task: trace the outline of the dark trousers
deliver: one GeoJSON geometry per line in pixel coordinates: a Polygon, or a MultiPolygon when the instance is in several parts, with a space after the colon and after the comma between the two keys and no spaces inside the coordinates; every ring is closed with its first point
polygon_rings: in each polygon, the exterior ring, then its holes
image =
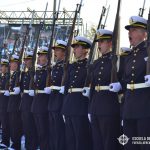
{"type": "Polygon", "coordinates": [[[21,144],[22,128],[21,116],[20,112],[9,112],[9,116],[10,130],[10,134],[12,143],[13,143],[11,147],[15,149],[16,150],[21,150],[21,144]]]}
{"type": "Polygon", "coordinates": [[[40,146],[40,150],[50,150],[49,141],[49,128],[48,117],[48,113],[39,114],[35,114],[34,112],[34,118],[35,122],[38,135],[39,142],[40,146]]]}
{"type": "Polygon", "coordinates": [[[65,126],[64,121],[62,116],[63,115],[57,112],[49,112],[49,125],[50,135],[50,139],[51,149],[54,150],[66,150],[65,147],[65,126]]]}
{"type": "Polygon", "coordinates": [[[0,119],[2,127],[2,142],[0,142],[8,146],[9,148],[10,142],[10,134],[9,119],[9,113],[7,112],[0,112],[0,119]]]}
{"type": "Polygon", "coordinates": [[[118,139],[116,138],[119,138],[121,134],[120,131],[120,118],[118,117],[103,117],[96,115],[91,115],[91,125],[92,129],[93,145],[93,150],[120,150],[121,148],[121,144],[120,146],[118,139]]]}
{"type": "Polygon", "coordinates": [[[66,130],[65,128],[66,134],[66,150],[92,150],[92,145],[91,130],[89,121],[87,116],[65,116],[65,124],[66,130]]]}
{"type": "Polygon", "coordinates": [[[37,132],[34,119],[33,116],[34,115],[30,112],[22,112],[22,117],[23,129],[25,136],[25,141],[26,149],[29,150],[36,150],[38,146],[38,139],[37,132]]]}
{"type": "MultiPolygon", "coordinates": [[[[134,137],[150,137],[150,118],[144,118],[142,119],[125,119],[124,122],[123,127],[124,133],[129,139],[128,143],[125,146],[125,150],[150,150],[150,144],[135,144],[134,142],[136,141],[134,137]]],[[[150,140],[150,139],[148,140],[149,142],[150,140]]],[[[140,141],[142,141],[141,139],[140,141]]]]}

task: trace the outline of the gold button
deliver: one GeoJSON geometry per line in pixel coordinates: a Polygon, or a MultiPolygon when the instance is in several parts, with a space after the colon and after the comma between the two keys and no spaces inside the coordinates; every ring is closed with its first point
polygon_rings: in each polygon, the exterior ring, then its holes
{"type": "Polygon", "coordinates": [[[76,81],[71,81],[74,83],[76,81]]]}
{"type": "Polygon", "coordinates": [[[105,62],[102,61],[101,63],[103,64],[105,62]]]}
{"type": "Polygon", "coordinates": [[[77,78],[77,76],[74,77],[77,78]]]}
{"type": "Polygon", "coordinates": [[[137,60],[133,60],[134,64],[136,61],[137,60]]]}
{"type": "Polygon", "coordinates": [[[133,72],[132,75],[133,76],[134,76],[133,72]]]}
{"type": "Polygon", "coordinates": [[[132,66],[132,70],[133,69],[136,67],[132,66]]]}
{"type": "Polygon", "coordinates": [[[78,71],[75,72],[78,73],[78,71]]]}
{"type": "Polygon", "coordinates": [[[134,56],[138,55],[136,54],[135,52],[134,56]]]}
{"type": "Polygon", "coordinates": [[[101,70],[103,70],[103,67],[101,67],[101,70]]]}
{"type": "Polygon", "coordinates": [[[102,79],[98,78],[99,81],[102,79]]]}
{"type": "Polygon", "coordinates": [[[101,74],[101,72],[98,73],[101,74]]]}
{"type": "Polygon", "coordinates": [[[73,88],[73,86],[69,86],[72,88],[73,88]]]}
{"type": "Polygon", "coordinates": [[[80,69],[80,67],[77,68],[80,69]]]}
{"type": "Polygon", "coordinates": [[[131,83],[134,83],[133,79],[132,81],[131,79],[131,83]]]}

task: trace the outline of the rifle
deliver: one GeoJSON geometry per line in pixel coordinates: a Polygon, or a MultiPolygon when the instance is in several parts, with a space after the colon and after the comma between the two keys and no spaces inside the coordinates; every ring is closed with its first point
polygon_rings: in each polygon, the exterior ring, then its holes
{"type": "Polygon", "coordinates": [[[36,59],[37,51],[39,40],[41,30],[45,29],[44,28],[46,13],[48,4],[47,2],[46,7],[44,14],[44,18],[43,21],[40,22],[40,25],[37,33],[36,42],[34,49],[32,60],[32,65],[30,69],[29,68],[30,74],[30,78],[29,89],[34,89],[34,77],[35,69],[36,59]]]}
{"type": "Polygon", "coordinates": [[[118,81],[117,74],[117,57],[116,53],[118,49],[119,42],[118,37],[119,39],[119,33],[120,29],[119,31],[120,23],[120,10],[121,0],[118,0],[117,12],[116,15],[114,28],[112,38],[112,62],[111,77],[111,83],[117,82],[118,81]]]}
{"type": "Polygon", "coordinates": [[[26,31],[22,44],[20,51],[19,60],[18,66],[16,74],[15,87],[18,87],[20,82],[19,81],[21,76],[20,69],[22,63],[23,55],[25,48],[24,49],[26,41],[28,35],[30,31],[30,27],[27,27],[26,31]]]}
{"type": "MultiPolygon", "coordinates": [[[[48,49],[48,56],[47,71],[46,86],[47,87],[49,87],[51,84],[51,65],[52,53],[52,49],[54,38],[55,25],[58,18],[58,16],[59,12],[58,13],[59,10],[58,8],[58,11],[55,11],[55,2],[54,4],[54,13],[53,17],[52,32],[50,42],[48,49]]],[[[60,3],[59,4],[60,6],[60,3]]]]}
{"type": "Polygon", "coordinates": [[[146,69],[146,74],[149,75],[150,75],[150,8],[149,10],[148,18],[147,25],[147,47],[146,48],[148,56],[147,64],[146,69]]]}
{"type": "MultiPolygon", "coordinates": [[[[19,37],[19,36],[20,35],[16,34],[14,43],[12,52],[9,56],[9,63],[11,60],[11,58],[15,51],[16,47],[19,37]]],[[[9,86],[10,74],[10,64],[8,67],[8,77],[5,84],[5,90],[8,90],[9,86]]]]}
{"type": "Polygon", "coordinates": [[[68,70],[69,60],[70,55],[71,45],[73,37],[75,25],[77,18],[78,13],[80,13],[81,8],[82,4],[82,0],[81,0],[80,4],[77,4],[77,5],[74,18],[73,21],[73,22],[70,33],[67,45],[65,54],[64,67],[63,69],[64,71],[62,79],[61,86],[64,86],[67,75],[68,70]]]}
{"type": "Polygon", "coordinates": [[[145,4],[146,0],[144,0],[143,5],[143,7],[141,8],[139,8],[139,14],[137,14],[141,17],[143,17],[144,12],[145,8],[145,4]]]}
{"type": "MultiPolygon", "coordinates": [[[[90,73],[91,67],[90,67],[92,63],[92,59],[93,55],[96,42],[97,35],[95,32],[95,34],[92,45],[90,49],[88,60],[86,66],[87,64],[87,75],[85,80],[84,87],[88,87],[89,86],[90,78],[90,73]]],[[[99,21],[97,28],[97,30],[100,28],[103,18],[105,15],[106,11],[106,7],[104,6],[103,5],[102,10],[99,21]]]]}

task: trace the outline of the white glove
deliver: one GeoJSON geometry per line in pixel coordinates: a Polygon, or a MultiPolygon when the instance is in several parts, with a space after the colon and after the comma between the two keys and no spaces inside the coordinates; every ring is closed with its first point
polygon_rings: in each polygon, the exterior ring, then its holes
{"type": "Polygon", "coordinates": [[[109,91],[116,92],[120,91],[122,88],[120,82],[114,82],[116,83],[111,83],[109,86],[109,91]]]}
{"type": "Polygon", "coordinates": [[[51,88],[50,87],[46,87],[45,86],[44,91],[46,94],[50,94],[51,92],[51,88]]]}
{"type": "Polygon", "coordinates": [[[15,95],[18,95],[19,94],[21,90],[20,91],[20,87],[17,87],[13,88],[15,95]]]}
{"type": "Polygon", "coordinates": [[[146,75],[145,77],[144,75],[145,80],[145,84],[148,86],[150,86],[150,75],[146,75]]]}
{"type": "Polygon", "coordinates": [[[29,90],[29,94],[28,92],[29,96],[35,96],[34,90],[29,90]]]}
{"type": "Polygon", "coordinates": [[[82,95],[89,98],[90,94],[90,88],[88,87],[84,87],[82,93],[82,95]]]}
{"type": "Polygon", "coordinates": [[[91,114],[88,113],[88,117],[90,123],[91,121],[91,114]]]}
{"type": "Polygon", "coordinates": [[[61,86],[60,89],[59,93],[64,94],[65,90],[65,86],[61,86]]]}
{"type": "Polygon", "coordinates": [[[5,96],[10,96],[10,94],[8,90],[7,89],[4,93],[5,96]]]}

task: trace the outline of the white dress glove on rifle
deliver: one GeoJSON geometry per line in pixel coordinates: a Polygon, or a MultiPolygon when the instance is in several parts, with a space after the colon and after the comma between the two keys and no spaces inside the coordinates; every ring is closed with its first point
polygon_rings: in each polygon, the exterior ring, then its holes
{"type": "Polygon", "coordinates": [[[10,94],[8,90],[7,89],[4,93],[5,96],[10,96],[10,94]]]}
{"type": "Polygon", "coordinates": [[[61,86],[60,89],[59,93],[64,94],[65,90],[65,86],[61,86]]]}
{"type": "Polygon", "coordinates": [[[144,75],[145,80],[145,84],[148,86],[150,86],[150,75],[146,75],[145,77],[144,75]]]}
{"type": "Polygon", "coordinates": [[[18,95],[19,94],[21,90],[20,91],[20,87],[17,87],[13,88],[15,95],[18,95]]]}
{"type": "Polygon", "coordinates": [[[88,87],[84,87],[82,93],[82,95],[89,98],[90,94],[90,88],[88,87]]]}
{"type": "Polygon", "coordinates": [[[111,83],[109,86],[109,91],[115,92],[119,92],[122,88],[120,82],[114,82],[116,83],[111,83]]]}
{"type": "Polygon", "coordinates": [[[45,86],[44,91],[46,94],[50,94],[51,92],[51,88],[50,87],[46,87],[45,86]]]}
{"type": "Polygon", "coordinates": [[[29,94],[28,92],[29,96],[35,96],[34,90],[29,90],[29,94]]]}

